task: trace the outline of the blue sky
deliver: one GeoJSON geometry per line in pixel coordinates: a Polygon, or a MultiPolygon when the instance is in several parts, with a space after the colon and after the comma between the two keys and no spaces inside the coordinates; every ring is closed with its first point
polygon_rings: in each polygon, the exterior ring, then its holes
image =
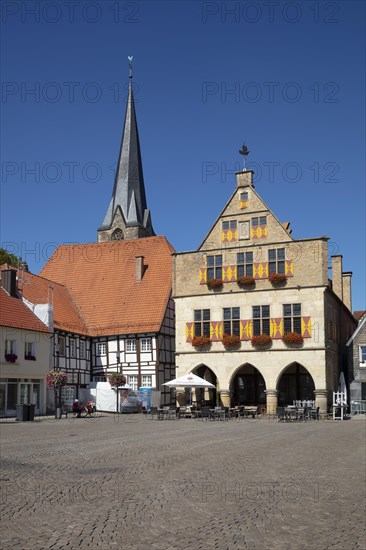
{"type": "Polygon", "coordinates": [[[365,309],[365,110],[365,2],[267,2],[113,1],[93,2],[3,2],[1,50],[2,89],[1,166],[1,246],[26,259],[32,272],[37,274],[59,243],[94,242],[110,199],[123,122],[128,81],[127,55],[134,55],[135,95],[147,197],[156,234],[164,234],[177,251],[194,249],[198,246],[234,189],[234,171],[242,168],[238,148],[245,142],[249,148],[248,167],[256,171],[256,190],[281,221],[291,221],[294,238],[330,236],[330,254],[343,254],[343,270],[353,272],[353,309],[365,309]]]}

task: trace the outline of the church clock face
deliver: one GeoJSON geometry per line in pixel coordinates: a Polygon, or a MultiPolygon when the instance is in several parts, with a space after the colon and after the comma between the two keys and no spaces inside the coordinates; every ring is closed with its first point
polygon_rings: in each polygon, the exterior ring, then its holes
{"type": "Polygon", "coordinates": [[[123,235],[123,231],[119,228],[118,228],[114,230],[111,237],[112,240],[123,240],[124,236],[123,235]]]}

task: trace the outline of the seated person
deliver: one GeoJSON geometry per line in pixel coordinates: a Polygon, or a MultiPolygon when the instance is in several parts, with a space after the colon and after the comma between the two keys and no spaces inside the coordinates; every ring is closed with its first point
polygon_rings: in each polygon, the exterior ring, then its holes
{"type": "Polygon", "coordinates": [[[73,403],[72,408],[73,413],[77,413],[77,417],[80,417],[82,412],[83,408],[81,404],[78,399],[75,399],[73,403]]]}

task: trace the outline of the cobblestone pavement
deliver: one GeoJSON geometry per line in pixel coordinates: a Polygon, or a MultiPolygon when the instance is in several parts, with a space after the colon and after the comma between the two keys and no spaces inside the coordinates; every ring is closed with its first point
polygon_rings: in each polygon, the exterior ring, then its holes
{"type": "Polygon", "coordinates": [[[348,550],[365,548],[364,484],[365,470],[365,421],[360,418],[342,422],[327,421],[300,423],[276,423],[267,419],[216,422],[198,420],[158,421],[132,415],[128,416],[106,416],[93,419],[44,419],[32,423],[0,422],[2,463],[1,474],[1,548],[5,550],[47,549],[60,550],[82,549],[183,550],[238,550],[242,549],[265,550],[348,550]]]}

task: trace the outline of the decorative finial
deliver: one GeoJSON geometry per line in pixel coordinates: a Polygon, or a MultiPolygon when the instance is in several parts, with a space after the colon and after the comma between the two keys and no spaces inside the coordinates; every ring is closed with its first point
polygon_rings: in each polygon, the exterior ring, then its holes
{"type": "Polygon", "coordinates": [[[247,156],[250,152],[245,144],[245,142],[242,147],[239,151],[239,152],[243,157],[243,171],[247,170],[246,169],[245,162],[246,155],[247,156]]]}
{"type": "Polygon", "coordinates": [[[132,79],[132,66],[133,56],[128,56],[129,64],[130,71],[129,78],[132,79]]]}

